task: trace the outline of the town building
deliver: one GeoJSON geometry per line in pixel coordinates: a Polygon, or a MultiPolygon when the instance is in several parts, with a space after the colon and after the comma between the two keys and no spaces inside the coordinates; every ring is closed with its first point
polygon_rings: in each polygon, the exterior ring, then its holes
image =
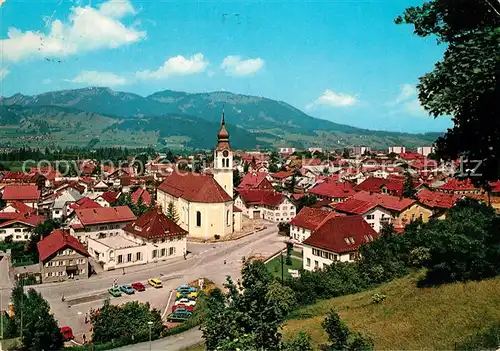
{"type": "Polygon", "coordinates": [[[264,219],[275,222],[287,222],[296,216],[296,206],[292,200],[283,194],[272,190],[244,190],[239,193],[235,200],[235,206],[241,210],[247,217],[254,219],[264,219]]]}
{"type": "Polygon", "coordinates": [[[314,195],[321,200],[328,200],[331,202],[339,203],[344,201],[348,198],[354,195],[355,191],[353,187],[350,182],[343,182],[328,181],[321,183],[308,190],[308,193],[314,195]]]}
{"type": "Polygon", "coordinates": [[[121,234],[125,225],[135,220],[136,216],[132,212],[128,206],[120,206],[116,207],[84,208],[79,208],[75,210],[68,223],[71,229],[71,234],[79,239],[83,243],[87,243],[88,238],[103,238],[113,236],[117,236],[121,234]]]}
{"type": "Polygon", "coordinates": [[[296,148],[290,147],[281,147],[277,149],[280,154],[293,154],[296,150],[296,148]]]}
{"type": "Polygon", "coordinates": [[[389,155],[391,153],[399,154],[404,153],[406,152],[406,148],[403,146],[392,146],[390,147],[389,147],[388,151],[389,155]]]}
{"type": "Polygon", "coordinates": [[[149,210],[134,221],[127,224],[119,235],[115,235],[102,238],[88,238],[88,250],[91,256],[102,265],[103,270],[110,270],[117,269],[170,259],[182,257],[187,254],[187,232],[178,225],[163,214],[161,208],[157,207],[149,210]]]}
{"type": "Polygon", "coordinates": [[[265,190],[274,190],[273,186],[269,180],[273,178],[269,174],[262,172],[249,172],[243,176],[241,182],[236,189],[237,191],[246,190],[256,189],[265,190]]]}
{"type": "Polygon", "coordinates": [[[306,239],[303,243],[303,269],[311,271],[325,268],[335,262],[353,262],[357,260],[359,256],[358,252],[359,248],[362,244],[369,244],[379,237],[377,233],[361,216],[341,216],[329,218],[306,239]]]}
{"type": "Polygon", "coordinates": [[[81,242],[76,238],[71,236],[69,232],[62,229],[57,229],[46,237],[41,239],[37,244],[39,255],[39,261],[42,278],[42,283],[65,281],[75,279],[87,279],[89,276],[90,267],[88,258],[89,254],[81,242]]]}
{"type": "Polygon", "coordinates": [[[2,209],[0,211],[0,223],[12,220],[26,214],[32,214],[36,213],[36,209],[26,205],[24,203],[17,201],[13,201],[8,204],[2,209]]]}
{"type": "Polygon", "coordinates": [[[14,201],[18,201],[24,203],[24,204],[33,208],[38,208],[38,201],[39,203],[41,193],[37,186],[28,184],[24,185],[10,184],[3,187],[2,199],[8,204],[14,201]]]}
{"type": "Polygon", "coordinates": [[[363,146],[355,146],[351,148],[351,153],[355,156],[361,156],[372,152],[371,147],[363,146]]]}
{"type": "Polygon", "coordinates": [[[435,218],[442,219],[446,218],[446,215],[449,209],[451,209],[459,199],[461,199],[463,195],[456,195],[451,193],[447,193],[438,191],[432,191],[428,189],[424,188],[417,192],[416,196],[419,202],[429,208],[432,209],[433,213],[432,217],[435,218]]]}
{"type": "Polygon", "coordinates": [[[335,204],[334,209],[335,211],[349,215],[353,215],[360,216],[378,233],[382,229],[383,225],[391,222],[392,217],[392,213],[388,210],[376,204],[369,201],[360,200],[353,198],[351,198],[341,203],[335,204]]]}
{"type": "Polygon", "coordinates": [[[319,227],[322,223],[330,218],[344,215],[331,211],[324,210],[320,208],[304,207],[290,222],[290,239],[299,244],[301,243],[309,237],[315,229],[319,227]]]}
{"type": "Polygon", "coordinates": [[[376,193],[387,194],[398,196],[402,196],[405,181],[403,179],[385,178],[369,177],[357,185],[354,189],[357,191],[376,192],[376,193]]]}
{"type": "Polygon", "coordinates": [[[26,213],[19,216],[14,219],[1,223],[0,224],[0,241],[5,241],[6,237],[11,237],[13,241],[26,241],[30,240],[32,232],[38,225],[44,221],[44,217],[31,213],[26,213]]]}
{"type": "Polygon", "coordinates": [[[434,153],[435,151],[435,147],[431,146],[424,146],[422,147],[418,147],[417,149],[417,153],[426,157],[430,154],[434,153]]]}
{"type": "Polygon", "coordinates": [[[475,186],[469,178],[464,180],[460,180],[455,178],[451,178],[444,184],[438,187],[437,190],[441,192],[459,195],[466,195],[479,194],[481,193],[481,189],[475,186]]]}

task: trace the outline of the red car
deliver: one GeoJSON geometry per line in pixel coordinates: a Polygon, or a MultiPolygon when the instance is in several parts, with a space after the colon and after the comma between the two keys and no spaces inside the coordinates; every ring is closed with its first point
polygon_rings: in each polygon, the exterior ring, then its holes
{"type": "Polygon", "coordinates": [[[190,312],[193,312],[195,307],[195,306],[186,305],[182,304],[172,305],[172,312],[179,308],[182,308],[190,312]]]}
{"type": "Polygon", "coordinates": [[[74,337],[71,327],[67,326],[64,326],[60,328],[60,331],[63,337],[64,342],[65,341],[72,340],[74,337]]]}
{"type": "Polygon", "coordinates": [[[136,283],[131,284],[132,288],[136,290],[137,291],[143,291],[145,290],[145,286],[141,283],[140,282],[136,282],[136,283]]]}

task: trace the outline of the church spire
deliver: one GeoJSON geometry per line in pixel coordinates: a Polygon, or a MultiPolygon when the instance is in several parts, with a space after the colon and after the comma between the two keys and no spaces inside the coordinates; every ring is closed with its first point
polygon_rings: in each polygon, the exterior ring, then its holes
{"type": "Polygon", "coordinates": [[[227,148],[228,149],[230,148],[229,143],[229,134],[225,126],[225,119],[224,106],[222,110],[221,122],[221,126],[217,136],[218,136],[217,149],[227,148]]]}

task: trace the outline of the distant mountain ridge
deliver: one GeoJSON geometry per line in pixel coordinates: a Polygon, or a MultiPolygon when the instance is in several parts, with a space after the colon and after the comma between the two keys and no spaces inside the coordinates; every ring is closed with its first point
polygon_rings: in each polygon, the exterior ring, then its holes
{"type": "MultiPolygon", "coordinates": [[[[12,113],[12,109],[36,106],[54,106],[97,114],[106,118],[116,119],[116,128],[134,133],[141,131],[154,132],[158,133],[158,139],[151,143],[169,143],[163,139],[171,137],[174,129],[177,137],[184,137],[190,140],[185,146],[203,147],[207,142],[196,142],[202,136],[195,130],[206,123],[207,132],[213,129],[213,123],[219,123],[224,106],[227,120],[232,126],[231,139],[235,146],[239,143],[235,136],[243,138],[245,147],[273,147],[281,145],[300,147],[317,146],[336,148],[359,144],[375,147],[385,147],[391,145],[404,145],[410,147],[431,144],[441,133],[415,134],[367,130],[312,117],[300,110],[284,102],[261,97],[237,94],[228,92],[190,93],[167,90],[157,92],[145,97],[133,93],[119,92],[106,88],[90,87],[88,88],[49,92],[32,96],[17,94],[3,99],[3,114],[12,113]]],[[[0,116],[0,123],[5,124],[7,119],[0,116]]]]}

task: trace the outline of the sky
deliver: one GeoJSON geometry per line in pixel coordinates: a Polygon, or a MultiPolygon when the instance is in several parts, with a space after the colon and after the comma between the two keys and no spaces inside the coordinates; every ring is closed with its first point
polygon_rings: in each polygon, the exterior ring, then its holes
{"type": "Polygon", "coordinates": [[[31,95],[55,90],[74,89],[89,86],[104,86],[145,96],[166,89],[190,92],[224,91],[265,97],[286,102],[315,117],[369,129],[409,132],[443,131],[452,125],[449,117],[432,118],[425,112],[418,102],[416,86],[419,77],[432,70],[434,64],[441,59],[445,48],[437,45],[435,38],[421,38],[413,35],[411,25],[394,25],[394,18],[407,7],[421,4],[423,0],[241,1],[213,1],[63,0],[0,0],[0,95],[9,96],[18,93],[31,95]]]}

